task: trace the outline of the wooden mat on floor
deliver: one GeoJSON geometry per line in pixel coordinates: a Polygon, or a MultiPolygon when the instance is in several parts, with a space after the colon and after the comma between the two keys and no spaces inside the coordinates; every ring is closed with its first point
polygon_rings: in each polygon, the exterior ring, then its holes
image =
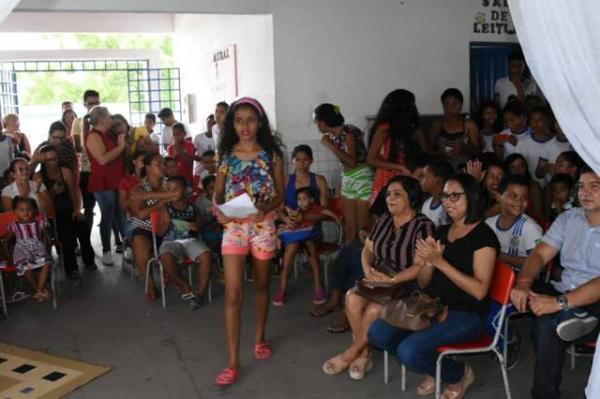
{"type": "Polygon", "coordinates": [[[0,342],[0,399],[42,398],[47,399],[60,398],[108,372],[110,368],[104,367],[20,348],[6,344],[0,342]]]}

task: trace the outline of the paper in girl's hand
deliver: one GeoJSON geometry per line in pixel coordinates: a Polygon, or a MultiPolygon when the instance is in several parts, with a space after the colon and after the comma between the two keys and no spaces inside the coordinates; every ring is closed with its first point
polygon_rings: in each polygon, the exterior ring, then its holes
{"type": "Polygon", "coordinates": [[[247,193],[245,193],[221,205],[218,205],[219,210],[227,217],[237,219],[241,219],[257,214],[259,211],[254,205],[250,197],[247,193]]]}

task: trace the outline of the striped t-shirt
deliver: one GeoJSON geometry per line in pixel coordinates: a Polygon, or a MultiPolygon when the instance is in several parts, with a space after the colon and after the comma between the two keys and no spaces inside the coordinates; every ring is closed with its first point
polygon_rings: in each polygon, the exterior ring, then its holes
{"type": "Polygon", "coordinates": [[[425,238],[429,236],[434,236],[435,227],[432,221],[423,215],[419,214],[410,221],[404,224],[400,229],[396,229],[393,222],[393,217],[389,214],[383,214],[376,222],[368,238],[373,242],[373,247],[374,265],[377,266],[386,263],[396,271],[404,270],[412,265],[417,240],[425,238]]]}

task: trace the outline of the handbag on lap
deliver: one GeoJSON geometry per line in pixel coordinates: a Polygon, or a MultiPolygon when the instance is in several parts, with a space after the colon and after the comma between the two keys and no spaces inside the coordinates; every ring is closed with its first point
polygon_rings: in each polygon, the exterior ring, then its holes
{"type": "MultiPolygon", "coordinates": [[[[378,304],[384,305],[393,300],[402,297],[404,290],[401,283],[381,282],[376,282],[368,281],[364,279],[361,279],[356,282],[354,292],[358,295],[378,304]]],[[[389,264],[389,262],[383,262],[375,269],[391,277],[395,275],[395,271],[389,264]]]]}
{"type": "Polygon", "coordinates": [[[389,324],[402,329],[412,331],[419,331],[430,327],[433,319],[436,318],[438,322],[442,322],[446,319],[448,312],[448,307],[440,303],[439,299],[435,299],[422,292],[416,291],[410,297],[399,299],[395,299],[388,302],[384,307],[381,318],[389,324]]]}

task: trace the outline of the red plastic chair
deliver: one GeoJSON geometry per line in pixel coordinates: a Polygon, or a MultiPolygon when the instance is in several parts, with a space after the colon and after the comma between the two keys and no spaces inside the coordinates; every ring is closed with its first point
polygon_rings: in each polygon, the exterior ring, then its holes
{"type": "MultiPolygon", "coordinates": [[[[567,352],[570,356],[571,369],[574,370],[576,366],[576,357],[585,356],[593,356],[593,352],[591,353],[581,354],[577,354],[575,345],[570,345],[568,349],[567,348],[567,352]]],[[[596,348],[596,341],[589,341],[583,345],[589,348],[596,348]]]]}
{"type": "MultiPolygon", "coordinates": [[[[442,361],[445,356],[461,354],[473,354],[493,352],[499,359],[507,397],[511,398],[506,367],[506,339],[504,342],[504,349],[501,354],[496,347],[501,334],[506,337],[508,332],[508,323],[506,323],[506,311],[510,301],[510,294],[515,281],[515,272],[511,266],[496,259],[494,274],[491,284],[490,295],[491,299],[502,305],[500,312],[496,314],[498,327],[494,335],[490,336],[487,332],[482,334],[479,338],[471,342],[455,345],[442,346],[437,349],[440,353],[437,361],[436,370],[436,399],[441,398],[441,365],[442,361]]],[[[384,351],[384,383],[388,384],[389,378],[389,355],[387,351],[384,351]]],[[[401,365],[401,390],[404,391],[406,387],[406,369],[404,365],[401,365]]]]}
{"type": "MultiPolygon", "coordinates": [[[[8,314],[7,303],[5,291],[4,287],[3,274],[5,272],[16,272],[16,268],[14,266],[7,263],[6,267],[0,269],[0,298],[2,301],[2,305],[3,313],[6,317],[8,314]]],[[[16,216],[13,211],[6,212],[0,213],[0,239],[4,239],[7,235],[8,231],[7,227],[16,220],[16,216]]]]}
{"type": "Polygon", "coordinates": [[[492,337],[486,332],[478,339],[471,342],[460,344],[443,346],[438,348],[439,354],[436,367],[436,399],[441,399],[441,367],[443,358],[447,356],[467,354],[476,354],[493,352],[499,359],[505,389],[506,397],[511,399],[511,396],[507,372],[505,355],[506,353],[506,340],[504,340],[505,349],[501,352],[496,348],[501,334],[508,337],[508,323],[505,322],[507,308],[510,302],[510,293],[514,285],[515,279],[515,273],[512,267],[505,263],[497,260],[491,285],[490,298],[503,306],[497,316],[497,329],[492,337]]]}

